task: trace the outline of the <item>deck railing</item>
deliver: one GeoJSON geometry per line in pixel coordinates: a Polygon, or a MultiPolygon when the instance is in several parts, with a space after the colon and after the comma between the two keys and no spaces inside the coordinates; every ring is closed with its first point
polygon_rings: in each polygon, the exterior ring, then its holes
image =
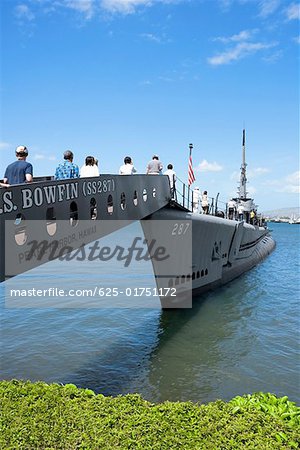
{"type": "MultiPolygon", "coordinates": [[[[191,212],[198,213],[203,213],[201,203],[201,195],[197,193],[197,201],[193,190],[185,183],[178,177],[174,189],[171,189],[172,197],[172,201],[176,204],[191,212]]],[[[214,197],[208,197],[209,207],[207,214],[233,220],[238,221],[240,220],[236,211],[231,218],[229,215],[228,207],[228,203],[223,201],[219,199],[219,193],[214,197]]],[[[244,220],[254,225],[265,226],[265,220],[261,214],[257,214],[254,220],[244,217],[244,220]]]]}

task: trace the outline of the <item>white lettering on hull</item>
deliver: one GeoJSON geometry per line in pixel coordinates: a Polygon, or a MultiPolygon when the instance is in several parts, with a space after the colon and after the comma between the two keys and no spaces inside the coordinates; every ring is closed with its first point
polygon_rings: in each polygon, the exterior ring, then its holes
{"type": "Polygon", "coordinates": [[[83,183],[76,182],[57,184],[42,186],[35,186],[25,187],[20,190],[21,198],[16,204],[13,196],[15,191],[11,190],[7,191],[3,189],[0,190],[0,214],[10,213],[14,211],[20,211],[29,209],[33,207],[39,207],[43,205],[52,205],[56,203],[73,200],[79,198],[81,194],[84,197],[105,193],[113,192],[115,189],[115,183],[114,179],[105,179],[103,180],[83,181],[83,183]]]}
{"type": "Polygon", "coordinates": [[[52,204],[56,202],[62,202],[65,200],[70,200],[78,198],[78,183],[71,183],[69,184],[63,184],[48,186],[40,187],[36,187],[34,190],[27,188],[22,189],[22,205],[23,209],[27,209],[33,206],[40,206],[44,204],[52,204]]]}
{"type": "Polygon", "coordinates": [[[2,197],[2,203],[0,209],[0,214],[7,213],[9,213],[17,209],[17,207],[13,202],[13,195],[11,191],[5,191],[2,197]]]}

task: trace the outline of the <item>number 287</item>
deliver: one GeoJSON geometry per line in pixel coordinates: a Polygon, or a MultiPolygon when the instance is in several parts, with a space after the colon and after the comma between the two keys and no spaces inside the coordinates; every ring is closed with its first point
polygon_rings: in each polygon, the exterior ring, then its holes
{"type": "Polygon", "coordinates": [[[173,227],[172,234],[173,235],[182,235],[186,234],[187,230],[189,229],[190,223],[175,223],[173,227]]]}

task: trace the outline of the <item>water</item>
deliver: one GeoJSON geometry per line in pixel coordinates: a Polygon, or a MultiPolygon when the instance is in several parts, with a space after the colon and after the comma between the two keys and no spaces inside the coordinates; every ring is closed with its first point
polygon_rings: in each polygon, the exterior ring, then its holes
{"type": "Polygon", "coordinates": [[[1,285],[1,379],[18,378],[51,382],[73,383],[79,386],[93,389],[106,395],[114,395],[137,392],[150,401],[187,400],[206,402],[221,398],[227,400],[237,395],[259,391],[272,392],[278,395],[288,395],[292,401],[300,401],[299,355],[300,320],[299,301],[299,258],[300,226],[284,224],[270,224],[277,244],[275,251],[262,263],[246,274],[222,288],[197,299],[197,304],[192,310],[162,311],[156,308],[82,309],[33,308],[25,309],[4,309],[4,284],[1,285]]]}

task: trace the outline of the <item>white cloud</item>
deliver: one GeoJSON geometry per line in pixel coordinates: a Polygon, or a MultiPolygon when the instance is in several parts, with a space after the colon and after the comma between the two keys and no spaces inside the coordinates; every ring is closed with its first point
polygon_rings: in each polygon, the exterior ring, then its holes
{"type": "Polygon", "coordinates": [[[195,171],[204,172],[218,172],[223,170],[223,167],[219,164],[216,162],[209,163],[205,158],[195,169],[195,171]]]}
{"type": "Polygon", "coordinates": [[[30,21],[34,20],[35,16],[34,14],[26,4],[20,4],[16,6],[14,12],[15,10],[15,15],[16,15],[18,19],[24,19],[30,21]]]}
{"type": "Polygon", "coordinates": [[[236,61],[245,57],[251,54],[254,54],[261,50],[269,49],[278,44],[274,43],[266,44],[260,42],[256,43],[245,42],[241,42],[234,47],[230,49],[224,51],[224,52],[212,57],[208,58],[208,63],[212,65],[222,65],[231,63],[232,61],[236,61]]]}
{"type": "Polygon", "coordinates": [[[125,14],[129,14],[135,12],[136,7],[141,6],[150,6],[154,3],[153,2],[152,0],[102,0],[101,5],[103,8],[110,12],[116,12],[125,14]]]}
{"type": "Polygon", "coordinates": [[[287,182],[291,184],[299,184],[300,182],[300,171],[297,171],[293,173],[288,175],[285,179],[286,181],[287,182]]]}
{"type": "Polygon", "coordinates": [[[254,30],[244,30],[238,33],[228,37],[219,37],[212,39],[215,41],[219,41],[225,43],[234,42],[238,42],[248,40],[259,30],[256,29],[252,29],[254,30]]]}
{"type": "Polygon", "coordinates": [[[260,10],[259,15],[262,17],[266,17],[272,14],[277,10],[280,5],[281,1],[279,0],[260,0],[259,4],[259,8],[260,10]]]}
{"type": "Polygon", "coordinates": [[[87,18],[85,19],[89,19],[93,16],[94,12],[94,0],[67,0],[64,5],[66,7],[77,11],[83,14],[87,18]]]}
{"type": "Polygon", "coordinates": [[[278,188],[278,192],[282,192],[294,194],[300,194],[300,188],[298,184],[298,186],[292,185],[286,185],[279,189],[278,188]]]}
{"type": "Polygon", "coordinates": [[[300,5],[295,3],[293,3],[287,8],[286,9],[286,16],[288,20],[299,20],[300,18],[300,5]]]}
{"type": "Polygon", "coordinates": [[[295,43],[296,42],[298,44],[300,44],[300,36],[298,36],[293,39],[295,43]]]}
{"type": "MultiPolygon", "coordinates": [[[[138,7],[149,7],[158,3],[169,4],[176,3],[187,0],[31,0],[43,5],[43,9],[44,13],[51,13],[60,8],[67,8],[79,12],[88,20],[101,10],[112,14],[116,13],[123,14],[130,14],[135,13],[138,7]]],[[[25,14],[24,10],[23,14],[25,14]]]]}
{"type": "Polygon", "coordinates": [[[251,3],[257,5],[259,12],[259,16],[263,18],[264,18],[274,13],[279,7],[282,1],[283,0],[219,0],[219,3],[221,7],[224,11],[227,11],[237,3],[243,5],[247,3],[251,3]]]}
{"type": "Polygon", "coordinates": [[[50,0],[34,0],[41,3],[43,9],[43,13],[47,14],[52,13],[61,8],[66,8],[77,12],[81,14],[86,20],[90,20],[93,16],[95,12],[95,9],[97,5],[97,0],[54,0],[56,1],[50,0]]]}
{"type": "Polygon", "coordinates": [[[225,11],[230,8],[233,2],[233,0],[218,0],[221,7],[221,8],[225,10],[225,11]]]}
{"type": "Polygon", "coordinates": [[[264,61],[268,63],[274,63],[281,59],[283,55],[283,51],[282,50],[278,50],[262,58],[263,60],[264,61]]]}
{"type": "Polygon", "coordinates": [[[106,10],[112,13],[118,13],[129,14],[134,13],[139,6],[144,6],[148,7],[158,3],[162,3],[166,4],[177,3],[183,0],[101,0],[101,6],[106,10]]]}
{"type": "Polygon", "coordinates": [[[158,36],[151,33],[145,33],[141,34],[142,37],[150,41],[156,42],[159,43],[161,42],[161,38],[158,36]]]}
{"type": "Polygon", "coordinates": [[[251,3],[258,8],[258,15],[263,19],[271,15],[277,11],[281,5],[283,3],[287,1],[288,0],[219,0],[219,3],[222,9],[226,12],[237,3],[241,4],[242,6],[248,3],[251,3]]]}
{"type": "Polygon", "coordinates": [[[282,192],[293,193],[300,193],[300,171],[297,171],[293,173],[288,175],[284,180],[284,182],[281,190],[282,192]]]}
{"type": "Polygon", "coordinates": [[[256,167],[258,168],[254,168],[247,171],[247,178],[251,179],[254,178],[264,175],[270,172],[270,169],[263,167],[256,167]]]}
{"type": "Polygon", "coordinates": [[[160,35],[155,34],[151,33],[142,33],[140,36],[145,39],[156,43],[160,43],[163,44],[172,42],[172,41],[170,38],[169,39],[165,33],[163,33],[160,35]]]}
{"type": "MultiPolygon", "coordinates": [[[[265,167],[258,167],[256,168],[248,169],[246,175],[248,180],[259,177],[266,174],[270,172],[270,169],[265,167]]],[[[239,171],[235,171],[231,173],[230,179],[235,181],[239,181],[240,177],[240,173],[239,171]]]]}
{"type": "Polygon", "coordinates": [[[300,192],[300,171],[296,171],[292,173],[281,179],[271,180],[266,180],[264,183],[265,186],[269,186],[273,188],[276,192],[280,192],[294,194],[299,194],[300,192]]]}

